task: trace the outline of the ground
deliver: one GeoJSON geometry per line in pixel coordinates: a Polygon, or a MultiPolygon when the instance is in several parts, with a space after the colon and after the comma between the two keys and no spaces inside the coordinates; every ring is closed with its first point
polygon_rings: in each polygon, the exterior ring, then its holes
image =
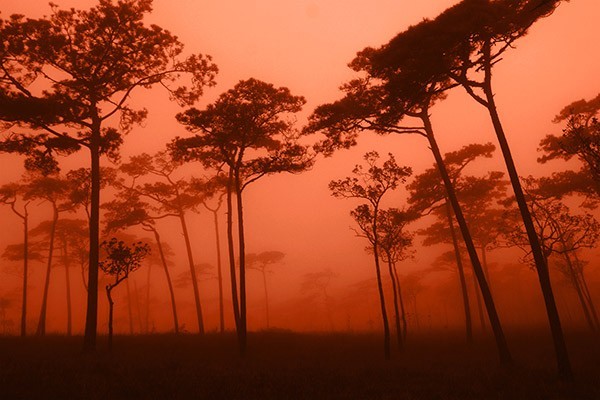
{"type": "Polygon", "coordinates": [[[181,335],[116,336],[113,353],[107,353],[105,337],[100,337],[96,354],[82,354],[82,337],[50,336],[39,338],[0,337],[0,399],[312,399],[600,399],[600,341],[593,334],[569,333],[569,348],[576,378],[572,384],[557,380],[550,338],[540,332],[521,332],[507,335],[515,361],[511,368],[500,367],[492,341],[479,339],[474,345],[467,345],[461,335],[443,332],[410,336],[402,353],[394,346],[393,359],[385,362],[380,334],[303,334],[287,332],[261,332],[249,335],[249,352],[245,358],[239,358],[234,334],[181,335]]]}

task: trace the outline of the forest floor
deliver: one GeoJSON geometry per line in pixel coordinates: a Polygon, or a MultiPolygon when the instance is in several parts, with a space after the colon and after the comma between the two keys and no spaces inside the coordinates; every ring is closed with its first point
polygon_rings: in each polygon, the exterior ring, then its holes
{"type": "Polygon", "coordinates": [[[401,353],[393,346],[392,361],[383,360],[382,336],[374,334],[306,334],[282,332],[261,332],[249,334],[248,353],[244,359],[238,355],[235,336],[231,334],[185,335],[156,335],[116,336],[112,353],[106,351],[106,337],[100,337],[97,351],[94,355],[82,354],[82,337],[50,336],[35,338],[0,337],[0,399],[343,399],[600,399],[600,341],[597,336],[569,333],[569,350],[576,377],[574,382],[566,383],[557,379],[551,343],[547,335],[534,332],[511,333],[507,337],[516,362],[510,369],[499,367],[493,342],[480,340],[469,347],[461,336],[441,333],[410,337],[401,353]]]}

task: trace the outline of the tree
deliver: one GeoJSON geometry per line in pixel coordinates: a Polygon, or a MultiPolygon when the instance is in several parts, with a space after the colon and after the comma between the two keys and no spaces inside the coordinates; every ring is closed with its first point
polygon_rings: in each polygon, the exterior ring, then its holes
{"type": "Polygon", "coordinates": [[[224,311],[223,284],[221,252],[221,247],[219,225],[219,218],[218,214],[221,207],[223,198],[227,192],[224,191],[218,195],[217,204],[213,206],[209,206],[207,202],[203,202],[204,207],[212,213],[215,230],[216,251],[217,257],[217,275],[218,285],[219,307],[219,328],[221,333],[225,332],[224,311]]]}
{"type": "Polygon", "coordinates": [[[388,50],[389,44],[378,49],[367,48],[358,53],[356,58],[350,63],[350,67],[366,76],[351,81],[342,87],[346,97],[333,103],[319,106],[313,113],[305,130],[309,132],[322,132],[326,137],[315,148],[326,155],[331,155],[334,150],[355,145],[359,134],[366,131],[373,131],[379,134],[417,134],[426,138],[443,182],[444,188],[455,215],[481,290],[492,327],[501,363],[510,364],[512,359],[493,299],[475,247],[436,139],[430,115],[430,108],[438,101],[444,99],[446,91],[456,86],[438,64],[430,59],[424,64],[419,56],[428,57],[439,56],[432,50],[437,47],[436,41],[444,37],[436,34],[422,35],[422,28],[418,25],[409,29],[396,45],[392,54],[388,50]],[[417,123],[404,122],[405,118],[417,119],[417,123]]]}
{"type": "Polygon", "coordinates": [[[29,268],[29,221],[28,206],[31,200],[28,194],[28,189],[26,185],[15,183],[4,184],[0,188],[0,203],[10,206],[13,213],[23,221],[23,244],[21,253],[23,262],[23,275],[21,312],[20,335],[25,338],[27,332],[26,328],[27,308],[27,291],[29,268]]]}
{"type": "Polygon", "coordinates": [[[334,325],[332,313],[332,298],[330,295],[328,290],[332,280],[338,275],[329,268],[325,268],[315,272],[304,273],[301,285],[301,292],[308,295],[311,300],[318,297],[322,298],[323,303],[329,324],[332,331],[334,330],[334,325]]]}
{"type": "MultiPolygon", "coordinates": [[[[187,258],[191,276],[199,333],[203,334],[205,330],[204,326],[202,309],[192,248],[187,226],[186,211],[195,210],[205,200],[212,195],[212,184],[198,179],[190,181],[175,178],[175,172],[179,164],[168,159],[166,153],[160,152],[153,156],[144,153],[130,158],[129,162],[121,165],[121,171],[133,179],[129,186],[121,184],[120,201],[111,205],[114,226],[132,225],[141,224],[145,229],[153,232],[157,243],[161,243],[158,232],[154,227],[154,221],[168,217],[176,217],[180,223],[186,247],[187,258]],[[131,208],[131,218],[127,221],[123,220],[120,209],[122,206],[131,208]],[[153,177],[162,180],[142,183],[136,182],[143,177],[153,177]]],[[[171,285],[170,286],[173,307],[174,297],[171,285]]],[[[166,275],[169,270],[165,268],[166,275]]]]}
{"type": "Polygon", "coordinates": [[[304,97],[292,95],[288,88],[283,87],[277,88],[271,84],[251,78],[240,82],[203,110],[192,108],[176,116],[178,121],[195,135],[187,138],[177,138],[170,144],[170,150],[174,158],[189,161],[199,161],[207,168],[219,170],[224,169],[227,176],[227,227],[233,310],[241,355],[245,354],[247,342],[245,234],[243,212],[243,192],[250,184],[267,175],[284,172],[299,173],[309,168],[313,162],[307,147],[299,143],[300,134],[294,130],[294,114],[300,111],[305,102],[304,97]],[[236,198],[239,268],[239,304],[235,266],[233,233],[233,193],[236,198]]]}
{"type": "Polygon", "coordinates": [[[217,69],[209,57],[194,55],[182,60],[183,44],[171,33],[155,25],[147,26],[143,18],[152,11],[152,0],[99,0],[99,4],[88,10],[61,10],[52,5],[52,15],[39,19],[26,19],[19,15],[1,23],[3,41],[0,50],[0,120],[35,129],[30,133],[14,133],[4,140],[0,149],[28,154],[28,163],[42,164],[53,170],[58,166],[52,156],[56,154],[70,154],[84,147],[89,150],[91,171],[90,188],[90,239],[88,293],[84,347],[88,351],[94,351],[96,342],[97,311],[100,187],[100,159],[102,155],[117,158],[122,134],[144,119],[147,113],[146,109],[136,110],[129,103],[132,93],[139,88],[149,88],[157,84],[166,88],[172,98],[182,104],[191,104],[201,96],[203,86],[213,85],[217,69]],[[191,76],[191,87],[174,87],[174,81],[183,74],[191,76]],[[108,125],[112,116],[120,116],[119,124],[120,130],[108,125]],[[39,87],[50,87],[39,94],[32,88],[39,87]]]}
{"type": "MultiPolygon", "coordinates": [[[[559,373],[563,379],[572,378],[572,371],[550,280],[542,249],[538,241],[532,220],[494,98],[492,83],[493,66],[502,59],[505,51],[513,46],[516,40],[526,35],[529,29],[537,20],[552,13],[562,0],[546,1],[542,3],[538,0],[464,0],[448,9],[433,20],[426,20],[393,38],[386,46],[379,59],[384,68],[394,70],[403,66],[407,47],[416,52],[411,63],[425,71],[434,69],[437,75],[462,86],[473,99],[487,110],[499,143],[520,212],[536,264],[536,269],[544,299],[553,339],[559,373]]],[[[430,85],[430,75],[424,73],[417,82],[417,86],[426,87],[430,85]]]]}
{"type": "Polygon", "coordinates": [[[351,213],[359,228],[358,235],[368,239],[374,258],[384,334],[384,354],[386,359],[390,359],[390,332],[384,295],[380,264],[380,232],[378,225],[380,215],[382,198],[386,193],[395,189],[411,175],[412,171],[409,167],[399,166],[391,153],[381,166],[377,165],[379,158],[379,153],[372,151],[365,154],[364,159],[367,166],[356,165],[352,172],[354,176],[339,180],[330,182],[329,187],[334,197],[345,198],[355,198],[367,202],[356,207],[351,213]]]}
{"type": "Polygon", "coordinates": [[[104,273],[114,277],[114,282],[106,285],[106,290],[109,306],[108,333],[108,343],[109,351],[112,350],[113,326],[113,316],[114,302],[111,295],[113,289],[117,287],[123,280],[127,279],[130,273],[140,268],[143,260],[150,251],[149,245],[140,241],[134,243],[130,246],[123,241],[119,241],[115,238],[111,238],[109,242],[105,241],[100,246],[106,251],[106,256],[104,260],[99,263],[99,266],[104,273]]]}
{"type": "Polygon", "coordinates": [[[272,273],[270,266],[274,264],[280,263],[286,254],[279,251],[265,251],[260,253],[248,253],[246,256],[247,268],[258,271],[262,274],[265,300],[265,306],[266,326],[268,330],[270,326],[269,317],[269,300],[267,286],[267,273],[272,273]]]}

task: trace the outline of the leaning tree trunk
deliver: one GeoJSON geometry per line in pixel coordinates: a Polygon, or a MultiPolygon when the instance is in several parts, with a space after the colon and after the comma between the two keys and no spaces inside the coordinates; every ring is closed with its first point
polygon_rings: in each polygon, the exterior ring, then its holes
{"type": "Polygon", "coordinates": [[[397,338],[397,342],[399,350],[402,350],[403,346],[403,335],[401,327],[400,319],[400,315],[398,293],[396,283],[394,276],[391,258],[390,254],[386,254],[388,261],[388,268],[392,284],[393,294],[393,300],[395,315],[395,323],[397,338]]]}
{"type": "Polygon", "coordinates": [[[87,303],[85,328],[83,348],[85,352],[92,352],[96,350],[97,327],[98,303],[98,280],[99,258],[99,220],[100,198],[100,137],[101,121],[93,104],[91,109],[95,112],[92,118],[92,124],[89,149],[91,157],[91,183],[90,206],[89,231],[89,257],[87,303]]]}
{"type": "Polygon", "coordinates": [[[447,193],[448,198],[451,204],[470,258],[483,298],[494,335],[499,356],[501,363],[507,365],[512,363],[512,359],[494,302],[469,230],[453,186],[447,171],[440,151],[434,136],[433,130],[427,109],[424,109],[420,116],[423,121],[428,140],[447,193]]]}
{"type": "Polygon", "coordinates": [[[199,332],[200,334],[204,334],[205,331],[204,328],[202,309],[199,296],[199,291],[196,272],[193,258],[191,245],[188,232],[186,223],[183,211],[180,211],[179,215],[184,237],[186,247],[189,266],[191,277],[197,316],[199,332]]]}
{"type": "Polygon", "coordinates": [[[457,265],[458,272],[463,302],[463,307],[465,315],[466,340],[468,344],[473,342],[472,321],[470,309],[470,305],[464,270],[456,233],[454,227],[451,206],[447,198],[445,201],[445,206],[447,218],[454,250],[455,257],[457,265]]]}
{"type": "Polygon", "coordinates": [[[232,298],[232,302],[236,332],[239,336],[240,328],[240,312],[238,298],[238,293],[236,273],[233,232],[233,203],[232,199],[233,191],[233,170],[230,168],[229,176],[227,186],[227,229],[228,251],[230,275],[232,298]]]}
{"type": "Polygon", "coordinates": [[[378,251],[377,216],[378,212],[377,207],[374,207],[373,226],[372,230],[373,236],[373,250],[376,272],[378,290],[381,309],[383,327],[384,329],[384,355],[386,360],[391,359],[390,344],[390,331],[386,308],[382,279],[381,274],[380,263],[378,251]]]}
{"type": "Polygon", "coordinates": [[[46,332],[46,326],[47,304],[50,280],[52,266],[52,262],[54,249],[54,245],[56,230],[59,214],[56,204],[53,204],[53,216],[50,234],[49,245],[48,260],[47,264],[44,288],[42,299],[42,304],[36,335],[39,336],[44,336],[46,332]]]}
{"type": "Polygon", "coordinates": [[[172,311],[174,323],[174,330],[175,334],[179,334],[179,326],[175,300],[174,291],[168,267],[164,253],[160,236],[158,232],[154,227],[150,227],[150,229],[154,234],[162,265],[165,272],[168,287],[169,291],[172,311]]]}
{"type": "Polygon", "coordinates": [[[584,296],[583,291],[578,278],[578,274],[570,258],[567,251],[563,253],[568,269],[571,281],[576,292],[581,305],[584,316],[588,325],[592,332],[596,332],[596,327],[591,315],[587,302],[584,296]]]}
{"type": "MultiPolygon", "coordinates": [[[[584,296],[585,297],[595,323],[595,325],[600,331],[600,323],[597,312],[586,281],[583,269],[580,267],[577,270],[577,274],[578,280],[582,289],[584,296]]],[[[580,266],[580,260],[578,258],[576,253],[574,253],[575,263],[580,266]]]]}
{"type": "Polygon", "coordinates": [[[491,44],[487,42],[483,50],[483,56],[486,60],[484,71],[485,75],[483,87],[486,101],[486,107],[489,113],[503,155],[515,196],[528,237],[532,252],[545,304],[553,340],[559,375],[563,378],[568,380],[572,379],[573,375],[558,311],[550,279],[549,271],[544,256],[521,185],[508,143],[497,110],[491,84],[492,75],[491,70],[492,66],[491,57],[491,44]]]}
{"type": "Polygon", "coordinates": [[[240,320],[238,336],[240,349],[240,353],[243,357],[246,353],[247,343],[247,321],[246,298],[246,289],[245,246],[244,226],[243,217],[242,190],[239,174],[239,171],[236,171],[235,176],[236,201],[237,205],[238,232],[239,270],[240,298],[240,320]]]}

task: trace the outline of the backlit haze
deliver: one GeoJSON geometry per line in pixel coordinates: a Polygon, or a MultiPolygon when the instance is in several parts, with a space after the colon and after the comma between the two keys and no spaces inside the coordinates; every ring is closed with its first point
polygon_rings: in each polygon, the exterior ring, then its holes
{"type": "MultiPolygon", "coordinates": [[[[411,24],[433,17],[458,2],[453,0],[325,0],[317,1],[295,0],[154,0],[154,10],[147,20],[173,32],[185,45],[185,53],[210,54],[219,68],[216,86],[208,89],[195,107],[202,108],[242,79],[255,78],[290,88],[292,94],[305,96],[308,101],[297,121],[300,129],[315,106],[341,98],[338,87],[356,74],[346,66],[364,46],[379,47],[411,24]]],[[[424,138],[417,136],[379,136],[365,133],[356,148],[335,153],[332,158],[319,158],[312,170],[298,175],[283,174],[266,177],[249,187],[245,194],[245,222],[248,253],[275,250],[285,253],[284,262],[272,266],[268,279],[272,327],[299,330],[362,330],[379,328],[378,301],[376,295],[372,257],[364,251],[366,240],[355,237],[349,212],[359,201],[331,198],[327,185],[330,180],[346,177],[367,151],[392,152],[399,164],[410,166],[416,175],[434,163],[424,138]],[[301,290],[304,274],[329,269],[335,273],[327,290],[332,299],[333,322],[329,321],[322,299],[301,290]]],[[[541,165],[536,162],[539,140],[548,133],[559,133],[563,126],[551,123],[554,116],[569,102],[582,98],[591,99],[600,92],[600,55],[598,51],[600,4],[597,0],[576,0],[560,5],[552,16],[539,20],[494,69],[494,85],[498,106],[520,175],[542,176],[571,164],[557,162],[541,165]]],[[[463,321],[456,271],[423,273],[445,246],[423,248],[417,235],[415,258],[398,265],[410,305],[420,320],[419,329],[443,327],[461,328],[463,321]]],[[[518,250],[497,250],[490,254],[492,284],[498,291],[497,300],[501,318],[508,323],[546,323],[535,273],[521,262],[518,250]],[[516,301],[516,295],[528,300],[524,306],[516,301]],[[509,279],[519,276],[518,287],[509,279]]],[[[462,89],[454,89],[446,99],[431,110],[442,153],[452,151],[470,143],[497,143],[486,110],[471,100],[462,89]]],[[[122,150],[122,160],[141,152],[160,152],[172,138],[189,134],[174,118],[181,109],[169,100],[166,91],[158,89],[136,91],[133,102],[149,109],[149,118],[126,137],[122,150]]],[[[172,328],[165,277],[159,266],[151,267],[149,330],[166,331],[172,328]]],[[[205,210],[188,216],[196,263],[216,264],[212,216],[205,210]]],[[[15,272],[20,264],[0,260],[0,297],[11,299],[5,318],[14,320],[13,331],[18,329],[20,280],[15,272]]],[[[50,288],[48,332],[61,332],[65,330],[63,267],[55,267],[50,288]]],[[[248,271],[248,324],[252,330],[265,328],[262,277],[258,271],[248,271]]],[[[134,331],[144,331],[148,268],[135,272],[129,281],[134,313],[134,331]]],[[[207,330],[218,329],[217,285],[213,272],[199,277],[207,330]]],[[[189,273],[184,261],[185,247],[176,220],[159,222],[161,233],[174,250],[173,276],[189,273]]],[[[0,0],[0,10],[4,18],[16,12],[36,19],[51,12],[46,0],[0,0]]],[[[37,320],[45,266],[32,261],[28,326],[33,329],[37,320]]],[[[584,324],[571,289],[559,283],[556,288],[559,308],[567,325],[584,324]]],[[[21,239],[21,221],[5,206],[1,208],[0,249],[21,239]]],[[[175,289],[182,322],[190,332],[196,329],[191,285],[175,289]]],[[[82,332],[85,308],[84,291],[79,272],[73,268],[74,332],[82,332]]],[[[0,184],[18,180],[23,171],[21,157],[0,154],[0,184]]],[[[116,331],[129,331],[125,285],[117,289],[116,331]]],[[[497,153],[495,159],[476,162],[467,172],[476,175],[505,168],[497,153]]],[[[600,293],[600,270],[593,262],[588,273],[590,289],[597,300],[600,293]]],[[[85,151],[61,160],[62,171],[86,165],[85,151]]],[[[51,216],[49,205],[31,206],[32,227],[51,216]]],[[[59,8],[88,8],[96,3],[88,0],[57,0],[59,8]]],[[[225,273],[226,325],[233,330],[228,273],[225,273]]],[[[387,198],[386,206],[403,207],[407,194],[401,189],[387,198]]],[[[106,327],[106,299],[100,292],[100,331],[106,327]]],[[[182,168],[182,174],[203,174],[199,163],[182,168]]],[[[432,221],[425,218],[410,226],[412,230],[426,226],[432,221]]],[[[222,244],[226,242],[224,212],[221,218],[222,244]]],[[[583,258],[593,260],[596,255],[588,250],[583,258]]],[[[227,250],[223,244],[222,254],[225,269],[227,250]]],[[[103,193],[103,201],[110,199],[109,191],[103,193]]]]}

